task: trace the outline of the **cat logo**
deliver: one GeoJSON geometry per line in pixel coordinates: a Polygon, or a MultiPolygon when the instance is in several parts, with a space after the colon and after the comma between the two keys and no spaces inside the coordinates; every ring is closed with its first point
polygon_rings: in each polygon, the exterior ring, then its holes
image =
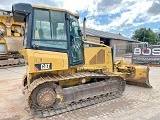
{"type": "Polygon", "coordinates": [[[52,63],[44,63],[40,64],[35,64],[35,67],[36,71],[39,70],[48,70],[52,69],[52,63]]]}
{"type": "Polygon", "coordinates": [[[41,70],[50,69],[50,64],[41,64],[41,70]]]}

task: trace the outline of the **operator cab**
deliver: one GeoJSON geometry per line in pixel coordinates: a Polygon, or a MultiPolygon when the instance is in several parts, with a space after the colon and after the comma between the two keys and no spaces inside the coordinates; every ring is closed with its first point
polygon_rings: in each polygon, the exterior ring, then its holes
{"type": "Polygon", "coordinates": [[[84,52],[83,47],[82,34],[79,25],[79,21],[78,23],[79,16],[76,14],[74,14],[62,9],[52,8],[46,7],[32,6],[31,4],[21,3],[17,3],[19,4],[14,4],[12,7],[13,16],[15,21],[18,22],[25,22],[25,49],[32,49],[59,52],[63,52],[68,54],[69,64],[71,66],[82,64],[84,63],[84,59],[83,52],[84,52]]]}

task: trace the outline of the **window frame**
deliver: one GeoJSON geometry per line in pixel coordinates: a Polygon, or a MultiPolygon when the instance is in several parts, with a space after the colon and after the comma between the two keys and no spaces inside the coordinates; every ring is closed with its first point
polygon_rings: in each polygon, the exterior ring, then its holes
{"type": "Polygon", "coordinates": [[[65,12],[57,11],[55,12],[63,13],[64,15],[64,24],[65,28],[64,26],[66,39],[67,40],[53,39],[53,28],[51,20],[52,20],[51,15],[51,11],[56,11],[54,10],[48,10],[44,9],[34,8],[33,11],[32,17],[34,18],[32,22],[32,25],[31,29],[32,27],[31,38],[31,44],[30,44],[32,48],[37,49],[47,50],[62,51],[62,52],[67,50],[69,49],[68,45],[69,39],[68,41],[68,36],[67,32],[68,34],[67,25],[67,21],[65,17],[66,12],[65,14],[65,12]],[[34,35],[33,33],[35,25],[35,19],[34,15],[36,10],[40,10],[41,12],[41,10],[48,11],[49,13],[49,21],[50,25],[51,39],[36,39],[33,37],[34,35]],[[33,45],[34,41],[45,41],[43,40],[48,41],[52,41],[56,43],[57,42],[62,42],[64,43],[66,47],[65,48],[55,47],[51,46],[53,47],[45,46],[38,46],[34,45],[36,46],[33,45]]]}

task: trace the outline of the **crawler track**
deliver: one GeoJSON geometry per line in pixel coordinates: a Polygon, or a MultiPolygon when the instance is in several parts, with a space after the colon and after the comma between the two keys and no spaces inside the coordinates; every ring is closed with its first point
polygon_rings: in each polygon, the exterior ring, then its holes
{"type": "MultiPolygon", "coordinates": [[[[116,75],[109,73],[103,74],[91,72],[79,72],[74,74],[65,76],[53,76],[41,77],[33,81],[30,85],[25,87],[24,90],[24,91],[26,98],[27,107],[30,112],[31,110],[31,113],[40,117],[47,117],[59,114],[77,109],[95,104],[109,100],[117,98],[121,96],[125,88],[125,81],[120,77],[116,75]],[[100,93],[101,94],[93,94],[97,89],[93,89],[90,94],[92,94],[86,97],[79,99],[71,100],[65,101],[65,100],[59,105],[55,107],[51,107],[47,109],[41,109],[34,105],[31,99],[32,93],[37,87],[38,86],[44,83],[50,82],[54,82],[62,80],[67,80],[76,79],[79,78],[92,78],[96,79],[101,78],[105,79],[102,81],[97,81],[93,83],[89,83],[75,86],[68,88],[62,88],[63,93],[64,92],[64,96],[68,97],[66,94],[67,93],[73,89],[81,88],[85,89],[89,89],[90,86],[95,86],[99,85],[100,93]],[[102,87],[100,86],[101,84],[102,86],[102,87]],[[64,91],[67,91],[66,93],[64,91]]],[[[70,97],[72,96],[69,93],[70,97]]]]}
{"type": "Polygon", "coordinates": [[[17,67],[24,66],[26,64],[11,64],[9,65],[2,65],[1,64],[0,69],[4,69],[8,68],[17,67]]]}
{"type": "Polygon", "coordinates": [[[8,68],[12,67],[16,67],[25,65],[24,60],[24,58],[15,58],[17,59],[13,58],[10,58],[6,59],[0,59],[0,69],[8,68]]]}

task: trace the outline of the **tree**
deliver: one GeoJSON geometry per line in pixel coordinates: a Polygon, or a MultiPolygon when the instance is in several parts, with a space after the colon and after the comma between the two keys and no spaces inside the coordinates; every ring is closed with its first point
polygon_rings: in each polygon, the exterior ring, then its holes
{"type": "Polygon", "coordinates": [[[140,29],[135,30],[133,34],[132,39],[137,39],[142,42],[147,42],[151,44],[155,44],[157,40],[157,33],[154,33],[149,27],[148,29],[144,28],[140,28],[140,29]]]}
{"type": "Polygon", "coordinates": [[[160,33],[158,32],[156,33],[157,37],[157,42],[160,42],[160,33]]]}

